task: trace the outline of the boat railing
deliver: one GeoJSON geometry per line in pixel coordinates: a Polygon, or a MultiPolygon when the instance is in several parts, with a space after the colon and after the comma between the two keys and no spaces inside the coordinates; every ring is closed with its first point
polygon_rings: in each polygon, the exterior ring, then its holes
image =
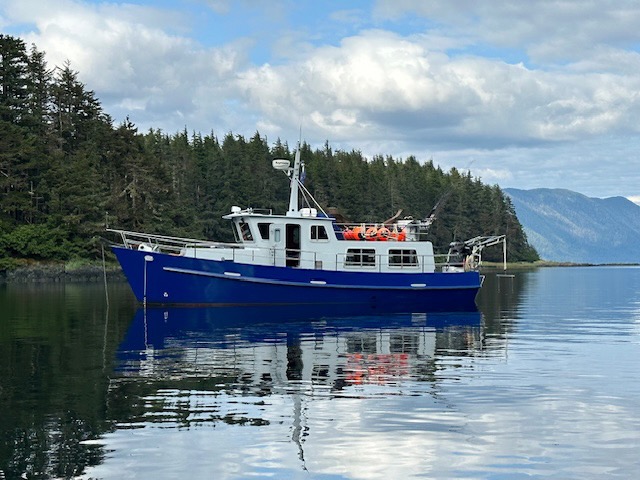
{"type": "Polygon", "coordinates": [[[234,243],[230,243],[214,242],[196,239],[160,235],[129,231],[114,229],[107,229],[108,232],[116,233],[120,236],[123,246],[130,249],[145,250],[164,253],[180,253],[186,248],[241,248],[241,245],[234,243]]]}
{"type": "Polygon", "coordinates": [[[121,243],[125,248],[153,252],[182,255],[188,250],[190,256],[206,258],[203,250],[218,249],[227,249],[225,255],[226,260],[276,266],[280,258],[287,266],[299,266],[300,268],[348,271],[403,272],[422,273],[436,271],[443,271],[447,272],[468,270],[469,266],[461,262],[451,262],[452,258],[447,254],[435,254],[399,253],[393,254],[368,252],[364,249],[358,252],[338,253],[329,256],[317,252],[297,249],[284,249],[284,255],[279,255],[277,249],[255,248],[237,243],[225,243],[113,229],[106,230],[120,236],[121,243]]]}
{"type": "MultiPolygon", "coordinates": [[[[435,271],[442,272],[467,271],[471,270],[470,265],[463,262],[452,262],[447,254],[388,254],[376,253],[366,254],[341,253],[336,254],[335,269],[343,271],[364,271],[387,272],[405,272],[426,273],[435,271]]],[[[315,252],[314,253],[314,265],[318,264],[315,252]]]]}
{"type": "Polygon", "coordinates": [[[392,224],[378,223],[335,223],[337,228],[336,232],[342,240],[353,241],[403,241],[407,240],[412,241],[422,241],[427,239],[426,235],[427,231],[420,222],[408,221],[401,221],[392,224]]]}
{"type": "Polygon", "coordinates": [[[435,264],[436,271],[459,271],[463,270],[467,271],[470,270],[474,270],[467,264],[466,266],[464,261],[452,261],[448,254],[434,254],[433,256],[435,264]]]}

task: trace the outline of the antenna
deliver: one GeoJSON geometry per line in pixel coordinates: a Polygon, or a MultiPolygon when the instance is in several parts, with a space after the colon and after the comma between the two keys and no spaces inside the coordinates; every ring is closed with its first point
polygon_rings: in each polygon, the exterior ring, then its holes
{"type": "Polygon", "coordinates": [[[300,143],[299,141],[297,150],[295,156],[293,169],[290,178],[291,188],[290,193],[289,206],[287,214],[289,216],[298,216],[298,197],[299,189],[300,167],[301,160],[300,147],[300,143]]]}

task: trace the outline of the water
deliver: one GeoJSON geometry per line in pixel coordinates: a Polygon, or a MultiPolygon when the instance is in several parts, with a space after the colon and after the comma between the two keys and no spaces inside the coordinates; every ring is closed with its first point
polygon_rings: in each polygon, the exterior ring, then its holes
{"type": "Polygon", "coordinates": [[[348,310],[285,308],[154,309],[139,311],[125,284],[110,284],[108,307],[102,285],[8,285],[0,289],[0,479],[27,478],[300,478],[339,479],[382,478],[634,478],[640,469],[640,269],[631,267],[545,268],[517,273],[513,279],[489,274],[478,300],[479,312],[463,314],[406,314],[348,310]]]}

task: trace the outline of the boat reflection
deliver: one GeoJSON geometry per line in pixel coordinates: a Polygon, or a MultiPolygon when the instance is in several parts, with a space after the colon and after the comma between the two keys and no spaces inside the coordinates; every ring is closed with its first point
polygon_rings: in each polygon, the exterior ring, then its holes
{"type": "Polygon", "coordinates": [[[216,379],[215,383],[206,381],[195,388],[235,391],[240,385],[245,392],[249,389],[258,394],[263,394],[301,382],[310,387],[323,386],[335,394],[352,385],[394,383],[403,379],[432,380],[436,369],[436,355],[465,355],[481,348],[481,315],[478,311],[461,313],[398,313],[374,311],[346,311],[326,308],[322,309],[297,306],[275,306],[269,307],[149,308],[138,311],[118,352],[116,370],[123,378],[143,378],[147,385],[161,381],[163,388],[194,388],[180,383],[191,379],[216,379]]]}

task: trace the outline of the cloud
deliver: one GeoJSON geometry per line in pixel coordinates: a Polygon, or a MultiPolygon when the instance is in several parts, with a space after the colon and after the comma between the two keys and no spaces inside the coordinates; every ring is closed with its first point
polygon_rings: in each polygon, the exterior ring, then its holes
{"type": "MultiPolygon", "coordinates": [[[[571,178],[573,185],[599,191],[618,188],[615,183],[637,157],[640,112],[640,56],[638,52],[640,9],[638,2],[605,0],[586,3],[578,0],[521,2],[378,0],[372,10],[341,9],[307,12],[286,2],[277,2],[269,8],[259,1],[201,0],[175,3],[173,9],[122,3],[89,3],[78,0],[47,2],[32,0],[6,0],[0,8],[0,24],[22,29],[21,37],[45,52],[49,65],[62,65],[67,58],[89,89],[95,90],[105,110],[119,122],[127,116],[143,130],[158,127],[170,133],[183,129],[251,134],[257,129],[270,138],[296,139],[301,125],[306,141],[321,146],[328,139],[335,148],[358,149],[366,154],[415,155],[420,159],[463,168],[475,157],[475,167],[486,181],[546,184],[571,178]],[[194,34],[204,24],[215,26],[212,36],[194,34]],[[607,177],[596,183],[588,171],[600,171],[607,177]],[[574,169],[569,177],[562,168],[574,169]]],[[[630,185],[620,194],[635,195],[630,185]]]]}
{"type": "Polygon", "coordinates": [[[470,40],[470,46],[479,42],[498,47],[524,49],[533,61],[541,64],[570,62],[589,56],[594,45],[606,45],[617,48],[628,48],[636,45],[640,39],[640,31],[637,27],[640,20],[640,4],[632,0],[601,0],[597,2],[585,2],[581,0],[537,0],[533,2],[500,1],[492,2],[434,0],[427,2],[419,0],[377,0],[375,11],[375,17],[399,21],[410,15],[421,17],[438,29],[448,31],[450,35],[462,34],[470,40]]]}
{"type": "Polygon", "coordinates": [[[264,116],[295,123],[303,113],[307,115],[317,133],[342,140],[350,137],[363,141],[379,138],[382,131],[390,138],[429,138],[434,145],[472,144],[494,149],[515,145],[524,146],[577,140],[585,136],[606,134],[616,130],[637,132],[638,93],[640,79],[611,74],[573,72],[553,73],[528,69],[521,64],[513,65],[500,61],[469,56],[454,58],[440,51],[431,51],[420,36],[408,38],[380,30],[373,30],[343,39],[338,47],[326,46],[312,50],[303,62],[277,66],[264,65],[244,71],[239,76],[248,102],[264,116]]]}
{"type": "MultiPolygon", "coordinates": [[[[237,115],[223,112],[229,103],[242,107],[241,113],[265,126],[285,123],[284,128],[296,128],[303,118],[308,132],[319,138],[351,139],[362,142],[380,138],[381,134],[411,142],[423,139],[437,147],[452,145],[498,148],[577,140],[583,136],[605,134],[618,130],[637,132],[640,57],[626,74],[591,72],[585,60],[571,70],[547,72],[476,55],[451,55],[443,49],[452,47],[443,41],[432,46],[432,34],[403,35],[383,30],[368,30],[341,39],[339,45],[304,46],[302,54],[278,65],[251,65],[248,57],[251,41],[244,38],[224,45],[204,46],[184,36],[167,33],[168,29],[187,30],[186,20],[169,12],[149,7],[112,4],[88,5],[71,0],[36,10],[32,0],[11,3],[14,19],[33,22],[37,29],[26,38],[47,52],[48,60],[59,66],[68,58],[84,80],[117,115],[132,107],[145,124],[165,118],[172,127],[187,124],[192,128],[208,130],[217,122],[237,115]]],[[[527,41],[542,18],[557,6],[543,1],[533,15],[523,16],[532,8],[512,5],[489,16],[486,7],[470,2],[465,13],[457,17],[448,2],[414,2],[403,0],[392,10],[387,2],[379,1],[377,11],[395,15],[412,11],[463,27],[472,22],[483,32],[487,26],[500,27],[511,40],[502,43],[527,41]],[[508,21],[523,17],[529,27],[504,28],[508,21]]],[[[207,5],[223,13],[230,9],[230,3],[209,1],[207,5]]],[[[349,11],[336,11],[333,16],[343,18],[353,14],[349,11]]],[[[575,10],[575,3],[567,2],[565,15],[575,10]]],[[[604,55],[592,59],[594,66],[601,64],[604,55]]],[[[228,128],[244,127],[239,125],[224,125],[228,128]]],[[[589,17],[584,11],[577,18],[589,17]]]]}
{"type": "Polygon", "coordinates": [[[19,21],[30,21],[36,29],[23,37],[45,52],[48,64],[60,66],[69,59],[72,68],[79,71],[80,77],[88,88],[96,91],[106,111],[121,119],[130,113],[134,122],[141,120],[145,125],[178,129],[194,122],[194,118],[210,116],[212,125],[220,117],[207,112],[220,110],[235,73],[247,60],[246,51],[248,44],[242,40],[218,47],[205,47],[183,36],[167,33],[169,23],[173,29],[180,29],[181,15],[146,7],[108,4],[92,5],[68,1],[36,9],[33,1],[23,0],[12,4],[11,14],[19,21]]]}

